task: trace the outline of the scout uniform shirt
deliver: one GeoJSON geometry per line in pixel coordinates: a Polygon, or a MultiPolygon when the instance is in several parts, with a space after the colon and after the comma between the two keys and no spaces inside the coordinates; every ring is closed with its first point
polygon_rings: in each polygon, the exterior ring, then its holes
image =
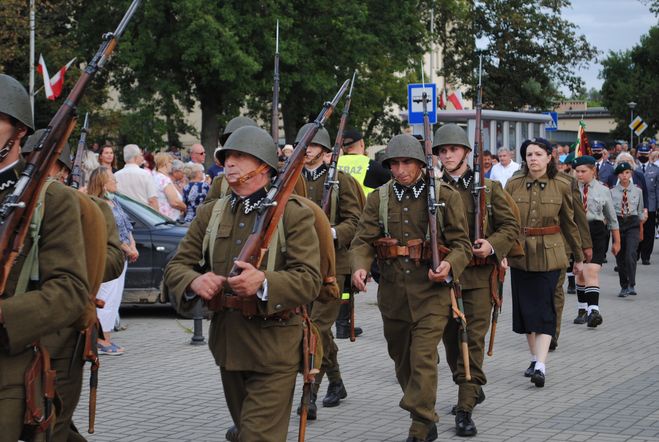
{"type": "MultiPolygon", "coordinates": [[[[350,267],[348,253],[348,249],[356,231],[361,213],[361,197],[357,194],[361,191],[352,177],[339,171],[337,175],[338,187],[338,200],[336,200],[336,220],[329,220],[336,233],[335,243],[336,257],[336,275],[346,275],[350,273],[350,267]]],[[[323,164],[311,171],[303,169],[302,174],[306,181],[307,197],[317,205],[321,206],[324,189],[324,183],[327,176],[328,166],[323,164]]],[[[332,198],[336,198],[333,192],[332,198]]]]}
{"type": "Polygon", "coordinates": [[[519,236],[519,240],[525,252],[525,256],[509,258],[510,266],[521,270],[542,272],[566,268],[568,264],[565,243],[569,246],[577,262],[583,261],[582,245],[578,229],[574,219],[574,215],[572,186],[570,180],[559,173],[551,180],[546,174],[535,181],[532,177],[520,173],[513,176],[508,182],[505,189],[512,197],[520,209],[521,223],[522,228],[519,236]],[[526,227],[539,228],[560,225],[560,232],[546,235],[528,235],[524,233],[526,227]]]}
{"type": "MultiPolygon", "coordinates": [[[[275,271],[265,271],[267,283],[267,301],[257,301],[261,315],[248,318],[239,311],[231,309],[214,312],[209,333],[209,346],[217,365],[227,370],[244,370],[267,373],[295,370],[301,359],[302,326],[300,317],[294,314],[287,320],[263,317],[299,307],[312,301],[319,292],[321,281],[319,267],[318,240],[313,226],[314,214],[296,197],[291,197],[286,204],[283,220],[286,248],[285,253],[278,247],[268,253],[276,253],[275,271]]],[[[212,271],[219,275],[227,276],[251,231],[261,202],[265,195],[263,188],[243,200],[232,193],[218,203],[226,204],[215,239],[213,256],[205,258],[206,262],[212,262],[212,271]]],[[[202,242],[215,204],[206,204],[200,207],[177,251],[165,270],[165,287],[176,295],[180,309],[188,307],[195,301],[185,296],[192,280],[211,269],[208,264],[203,269],[198,265],[202,259],[202,242]]],[[[231,291],[229,285],[225,283],[224,292],[216,296],[223,296],[231,291]]],[[[261,271],[265,269],[268,258],[267,254],[262,261],[261,271]]]]}
{"type": "Polygon", "coordinates": [[[579,182],[579,188],[582,198],[586,205],[586,215],[588,221],[599,221],[607,223],[608,230],[618,230],[619,226],[610,190],[596,179],[594,179],[589,183],[585,183],[579,182]],[[587,185],[587,195],[584,190],[587,185]]]}
{"type": "Polygon", "coordinates": [[[624,218],[631,216],[635,216],[642,217],[644,208],[641,189],[635,185],[630,183],[628,187],[624,188],[619,182],[616,186],[611,189],[611,192],[613,203],[617,217],[624,218]]]}
{"type": "MultiPolygon", "coordinates": [[[[520,227],[513,209],[508,203],[502,186],[499,182],[486,179],[482,183],[487,187],[486,191],[491,195],[487,199],[491,207],[486,206],[484,238],[493,246],[494,254],[493,259],[500,260],[506,257],[518,236],[520,227]]],[[[465,208],[471,242],[474,243],[475,217],[475,201],[470,185],[474,175],[472,170],[467,170],[464,175],[456,180],[446,172],[441,176],[445,182],[453,185],[460,195],[465,208]]],[[[466,268],[460,280],[462,287],[466,290],[476,288],[490,287],[490,276],[493,268],[493,264],[478,266],[470,266],[466,268]]]]}
{"type": "MultiPolygon", "coordinates": [[[[415,239],[425,239],[428,231],[427,189],[425,177],[421,177],[413,186],[405,187],[392,180],[369,194],[359,227],[350,248],[351,267],[353,272],[359,269],[369,270],[375,255],[373,242],[383,236],[382,228],[379,223],[380,193],[384,186],[388,186],[388,227],[391,237],[398,239],[400,245],[406,245],[408,241],[415,239]]],[[[414,322],[439,308],[440,302],[438,294],[441,286],[428,279],[428,263],[415,264],[410,258],[402,257],[378,261],[381,274],[378,289],[378,305],[383,316],[388,318],[414,322]]],[[[451,250],[444,259],[451,264],[451,274],[454,279],[458,279],[471,258],[471,246],[468,235],[465,213],[460,196],[452,187],[442,183],[437,202],[442,205],[437,209],[443,219],[438,225],[438,240],[451,250]]]]}

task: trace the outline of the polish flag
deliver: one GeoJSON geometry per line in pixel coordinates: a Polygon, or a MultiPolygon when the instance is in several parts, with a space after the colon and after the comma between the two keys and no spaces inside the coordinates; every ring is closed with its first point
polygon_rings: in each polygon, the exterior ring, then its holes
{"type": "Polygon", "coordinates": [[[441,93],[439,99],[439,108],[440,110],[444,110],[446,109],[447,101],[446,92],[446,88],[442,88],[441,91],[441,93]]]}
{"type": "Polygon", "coordinates": [[[464,108],[463,103],[462,96],[460,91],[456,89],[456,90],[451,93],[448,97],[448,101],[451,102],[456,110],[461,110],[464,108]]]}
{"type": "Polygon", "coordinates": [[[43,56],[40,53],[39,62],[36,70],[43,75],[44,81],[44,89],[46,96],[49,100],[54,100],[60,96],[63,89],[65,73],[76,59],[74,58],[61,68],[58,71],[52,78],[49,75],[43,56]]]}

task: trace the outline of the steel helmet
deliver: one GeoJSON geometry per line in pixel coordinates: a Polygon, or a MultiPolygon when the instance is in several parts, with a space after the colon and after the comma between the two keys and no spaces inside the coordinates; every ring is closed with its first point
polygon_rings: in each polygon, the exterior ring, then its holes
{"type": "Polygon", "coordinates": [[[220,144],[224,145],[230,135],[238,129],[245,126],[249,126],[258,127],[257,123],[252,119],[248,117],[244,116],[237,116],[232,119],[228,122],[220,139],[220,144]]]}
{"type": "Polygon", "coordinates": [[[389,161],[394,158],[410,158],[415,159],[425,164],[425,156],[421,146],[416,138],[408,134],[400,134],[393,137],[388,143],[382,158],[382,165],[388,168],[390,168],[389,161]]]}
{"type": "Polygon", "coordinates": [[[227,151],[235,151],[249,154],[269,165],[276,174],[278,167],[278,158],[276,146],[270,134],[261,128],[253,126],[244,126],[239,128],[230,135],[222,149],[218,151],[216,156],[221,163],[224,163],[225,158],[227,151]]]}
{"type": "MultiPolygon", "coordinates": [[[[35,147],[36,147],[46,131],[46,129],[39,129],[29,136],[21,150],[22,155],[26,155],[33,151],[35,147]]],[[[61,163],[65,165],[71,171],[73,164],[71,158],[71,152],[68,140],[64,145],[61,153],[58,159],[61,163]]]]}
{"type": "Polygon", "coordinates": [[[15,79],[5,74],[0,74],[0,112],[12,117],[20,122],[28,128],[28,133],[31,134],[34,132],[34,123],[29,96],[24,87],[15,79]]]}
{"type": "Polygon", "coordinates": [[[445,124],[439,128],[435,133],[433,147],[433,153],[436,154],[439,147],[446,145],[457,145],[465,147],[467,149],[472,150],[472,148],[465,130],[456,124],[452,123],[449,124],[445,124]]]}
{"type": "MultiPolygon", "coordinates": [[[[326,150],[331,151],[332,149],[332,144],[330,138],[329,132],[322,126],[316,133],[314,137],[309,144],[317,144],[321,146],[326,150]]],[[[295,139],[295,144],[299,143],[307,132],[309,130],[315,126],[315,123],[307,123],[299,130],[295,139]]]]}

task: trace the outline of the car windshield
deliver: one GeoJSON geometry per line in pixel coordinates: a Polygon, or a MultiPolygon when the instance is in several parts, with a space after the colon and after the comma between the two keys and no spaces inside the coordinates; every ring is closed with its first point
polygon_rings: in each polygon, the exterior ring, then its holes
{"type": "Polygon", "coordinates": [[[154,226],[164,224],[176,224],[176,222],[156,211],[149,206],[145,205],[130,198],[125,195],[118,193],[115,194],[123,208],[138,216],[147,224],[154,226]]]}

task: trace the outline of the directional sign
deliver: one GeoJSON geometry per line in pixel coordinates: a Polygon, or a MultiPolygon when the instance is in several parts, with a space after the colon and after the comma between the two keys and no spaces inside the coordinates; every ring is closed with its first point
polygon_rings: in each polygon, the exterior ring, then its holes
{"type": "Polygon", "coordinates": [[[648,125],[643,120],[640,116],[637,116],[628,127],[633,130],[636,135],[639,136],[647,129],[648,125]]]}
{"type": "Polygon", "coordinates": [[[432,83],[426,84],[408,84],[408,124],[423,124],[423,104],[422,95],[425,87],[428,99],[427,108],[430,124],[437,124],[437,97],[436,84],[432,83]]]}
{"type": "Polygon", "coordinates": [[[548,122],[545,123],[545,130],[548,131],[556,131],[558,128],[558,113],[556,112],[542,112],[545,114],[551,116],[552,120],[548,122]]]}

